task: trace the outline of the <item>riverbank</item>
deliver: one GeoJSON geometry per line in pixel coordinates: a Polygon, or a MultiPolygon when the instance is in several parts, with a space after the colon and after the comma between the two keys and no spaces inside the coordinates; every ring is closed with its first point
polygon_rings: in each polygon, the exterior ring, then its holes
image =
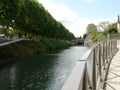
{"type": "Polygon", "coordinates": [[[32,55],[36,53],[42,53],[53,50],[58,49],[60,49],[68,47],[72,45],[70,42],[62,40],[50,39],[42,39],[38,41],[30,40],[24,40],[16,43],[12,43],[12,44],[0,47],[0,63],[6,62],[8,61],[15,60],[19,58],[23,57],[27,55],[32,55]]]}

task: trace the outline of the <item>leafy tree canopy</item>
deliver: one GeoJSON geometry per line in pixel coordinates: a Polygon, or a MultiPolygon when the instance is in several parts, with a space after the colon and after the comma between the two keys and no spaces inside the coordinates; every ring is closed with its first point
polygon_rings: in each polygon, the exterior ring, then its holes
{"type": "Polygon", "coordinates": [[[117,33],[117,23],[113,23],[108,26],[106,31],[105,32],[106,34],[111,33],[117,33]]]}
{"type": "MultiPolygon", "coordinates": [[[[61,24],[61,22],[56,21],[50,13],[44,8],[42,4],[38,3],[38,1],[36,0],[0,0],[0,25],[5,26],[9,29],[9,27],[12,27],[14,31],[15,30],[19,30],[19,32],[18,33],[23,35],[26,36],[31,36],[31,34],[34,38],[35,36],[39,37],[44,37],[60,39],[70,40],[74,38],[74,37],[73,33],[72,33],[61,24]]],[[[5,31],[7,32],[10,30],[5,31]]]]}
{"type": "Polygon", "coordinates": [[[87,34],[90,34],[97,33],[98,29],[97,31],[97,26],[91,23],[92,24],[88,24],[87,29],[87,34]]]}

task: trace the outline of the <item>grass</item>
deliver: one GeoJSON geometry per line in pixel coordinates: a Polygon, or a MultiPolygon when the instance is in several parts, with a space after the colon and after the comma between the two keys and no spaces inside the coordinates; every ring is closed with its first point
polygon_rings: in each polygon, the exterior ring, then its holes
{"type": "Polygon", "coordinates": [[[46,39],[41,39],[38,41],[28,41],[24,40],[16,43],[12,43],[12,44],[0,47],[0,62],[4,61],[15,60],[18,58],[24,57],[24,56],[28,55],[32,55],[36,53],[41,53],[54,50],[56,49],[60,49],[68,47],[72,45],[70,42],[63,40],[50,39],[44,38],[46,39]]]}

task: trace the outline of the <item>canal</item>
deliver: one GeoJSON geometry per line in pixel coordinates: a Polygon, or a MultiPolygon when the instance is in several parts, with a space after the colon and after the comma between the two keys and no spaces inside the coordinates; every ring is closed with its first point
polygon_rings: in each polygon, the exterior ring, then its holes
{"type": "Polygon", "coordinates": [[[74,46],[67,49],[55,51],[43,54],[39,54],[31,56],[27,56],[16,61],[7,63],[5,64],[0,65],[0,90],[60,90],[71,72],[74,67],[76,63],[81,57],[88,49],[87,47],[75,46],[74,46]]]}

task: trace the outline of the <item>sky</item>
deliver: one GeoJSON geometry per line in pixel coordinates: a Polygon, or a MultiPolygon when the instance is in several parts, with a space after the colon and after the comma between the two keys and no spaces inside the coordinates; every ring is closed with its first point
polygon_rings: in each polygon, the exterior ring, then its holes
{"type": "Polygon", "coordinates": [[[69,31],[73,33],[76,37],[83,36],[84,33],[86,33],[86,29],[88,24],[92,23],[96,25],[101,22],[104,21],[110,21],[108,22],[113,23],[117,21],[117,17],[119,13],[120,15],[120,0],[38,0],[45,8],[54,18],[62,23],[69,31]]]}

